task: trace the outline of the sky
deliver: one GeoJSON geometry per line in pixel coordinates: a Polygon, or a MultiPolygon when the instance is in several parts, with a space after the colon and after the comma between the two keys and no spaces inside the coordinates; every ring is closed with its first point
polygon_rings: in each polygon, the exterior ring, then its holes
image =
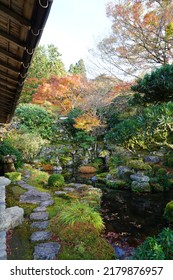
{"type": "Polygon", "coordinates": [[[88,55],[88,50],[93,47],[98,38],[104,38],[104,35],[108,34],[111,25],[111,21],[106,16],[106,12],[105,5],[110,1],[106,0],[54,0],[51,9],[49,16],[40,41],[40,45],[54,44],[62,55],[62,60],[64,63],[67,71],[69,68],[70,64],[74,64],[83,58],[85,63],[88,55]]]}

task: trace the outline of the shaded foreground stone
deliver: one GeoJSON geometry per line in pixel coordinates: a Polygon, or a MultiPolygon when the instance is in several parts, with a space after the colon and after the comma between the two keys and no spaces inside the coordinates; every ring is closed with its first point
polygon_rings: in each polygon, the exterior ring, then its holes
{"type": "Polygon", "coordinates": [[[36,228],[41,229],[39,230],[46,229],[48,227],[49,223],[48,221],[42,221],[40,222],[34,222],[31,224],[31,228],[36,228]]]}
{"type": "Polygon", "coordinates": [[[37,260],[53,260],[57,257],[56,256],[59,252],[61,245],[56,242],[50,242],[48,243],[42,243],[36,246],[35,245],[34,252],[34,259],[37,260]]]}
{"type": "Polygon", "coordinates": [[[1,211],[0,216],[0,231],[6,230],[10,230],[8,229],[13,228],[19,225],[23,222],[24,211],[23,208],[17,207],[19,206],[13,206],[15,207],[7,208],[6,209],[1,211]]]}
{"type": "MultiPolygon", "coordinates": [[[[48,201],[51,199],[51,195],[49,193],[45,192],[40,192],[34,189],[32,189],[20,196],[20,202],[24,203],[28,203],[35,204],[43,202],[48,201]]],[[[42,205],[40,206],[44,206],[46,205],[42,205]]]]}
{"type": "Polygon", "coordinates": [[[42,241],[47,240],[51,238],[51,233],[46,231],[39,231],[32,233],[31,237],[30,238],[30,239],[32,242],[37,241],[42,241]]]}
{"type": "Polygon", "coordinates": [[[30,218],[32,220],[48,220],[48,212],[33,212],[35,213],[31,213],[30,218]]]}

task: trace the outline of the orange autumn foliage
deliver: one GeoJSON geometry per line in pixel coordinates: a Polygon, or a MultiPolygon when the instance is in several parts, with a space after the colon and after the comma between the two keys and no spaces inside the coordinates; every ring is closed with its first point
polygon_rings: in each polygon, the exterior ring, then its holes
{"type": "Polygon", "coordinates": [[[95,116],[89,113],[85,113],[81,115],[75,119],[75,123],[74,126],[76,129],[80,129],[85,131],[88,132],[92,131],[95,128],[101,125],[100,122],[100,121],[97,116],[95,116]]]}
{"type": "Polygon", "coordinates": [[[71,110],[78,106],[82,100],[83,92],[84,92],[87,85],[86,79],[79,75],[68,75],[61,77],[60,77],[53,75],[53,76],[41,85],[33,96],[32,101],[32,103],[42,105],[44,106],[45,103],[48,102],[53,106],[57,106],[59,108],[60,114],[64,115],[66,114],[71,110]]]}

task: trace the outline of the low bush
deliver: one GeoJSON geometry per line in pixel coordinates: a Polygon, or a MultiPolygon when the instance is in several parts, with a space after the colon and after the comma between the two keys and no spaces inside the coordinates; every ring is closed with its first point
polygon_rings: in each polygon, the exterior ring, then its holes
{"type": "Polygon", "coordinates": [[[133,259],[138,260],[172,260],[173,258],[173,230],[172,230],[169,228],[164,228],[161,233],[157,236],[152,237],[148,237],[142,244],[138,246],[133,257],[133,259]]]}
{"type": "Polygon", "coordinates": [[[50,187],[61,188],[64,184],[65,183],[63,175],[59,174],[53,174],[49,177],[48,182],[48,184],[50,187]]]}
{"type": "Polygon", "coordinates": [[[94,209],[83,203],[75,202],[68,206],[66,207],[68,208],[63,209],[59,215],[55,218],[54,223],[55,223],[61,227],[59,228],[66,226],[72,226],[77,223],[78,224],[82,224],[84,223],[89,225],[93,227],[98,231],[102,231],[104,228],[104,224],[102,219],[99,213],[94,210],[94,209]]]}
{"type": "Polygon", "coordinates": [[[22,155],[23,160],[27,162],[35,158],[45,143],[47,143],[40,135],[35,132],[36,133],[30,133],[21,131],[15,132],[17,131],[11,131],[9,134],[7,139],[12,146],[20,151],[22,155]]]}
{"type": "Polygon", "coordinates": [[[49,177],[49,174],[43,171],[41,171],[36,169],[32,169],[30,170],[31,174],[31,175],[28,182],[32,185],[36,187],[40,187],[44,186],[47,182],[49,177]]]}

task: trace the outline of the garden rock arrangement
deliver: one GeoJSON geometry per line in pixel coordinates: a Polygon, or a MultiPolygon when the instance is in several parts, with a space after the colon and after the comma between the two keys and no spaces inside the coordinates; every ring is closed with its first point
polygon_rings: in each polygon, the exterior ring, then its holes
{"type": "Polygon", "coordinates": [[[31,242],[36,242],[45,241],[46,243],[42,243],[34,246],[34,259],[41,260],[50,260],[55,259],[55,258],[59,251],[60,247],[60,246],[57,242],[46,242],[51,238],[51,234],[48,230],[47,232],[46,230],[49,225],[48,216],[48,212],[46,211],[46,207],[53,204],[54,203],[52,199],[50,194],[46,192],[41,192],[37,190],[33,187],[27,184],[23,181],[18,182],[18,184],[23,188],[27,190],[27,192],[20,196],[20,202],[27,203],[35,204],[39,205],[33,211],[30,216],[30,220],[33,221],[31,225],[31,228],[36,229],[38,229],[38,231],[33,232],[30,238],[31,242]]]}

